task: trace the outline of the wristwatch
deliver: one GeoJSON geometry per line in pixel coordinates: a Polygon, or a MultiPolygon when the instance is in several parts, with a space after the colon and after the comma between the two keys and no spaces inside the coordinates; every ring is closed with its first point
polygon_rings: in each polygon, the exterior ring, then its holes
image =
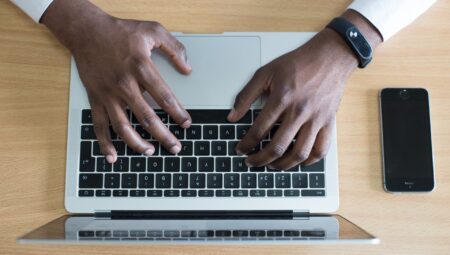
{"type": "Polygon", "coordinates": [[[326,27],[331,29],[338,33],[342,37],[346,43],[350,48],[358,59],[359,63],[358,67],[363,68],[367,66],[371,62],[372,58],[372,48],[363,35],[357,28],[357,27],[350,22],[343,18],[337,17],[332,20],[326,27]]]}

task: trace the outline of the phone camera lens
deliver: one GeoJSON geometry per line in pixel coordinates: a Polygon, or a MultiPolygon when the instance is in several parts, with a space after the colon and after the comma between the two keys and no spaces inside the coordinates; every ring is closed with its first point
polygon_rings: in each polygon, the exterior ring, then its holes
{"type": "Polygon", "coordinates": [[[399,94],[401,99],[405,100],[409,99],[410,96],[408,90],[404,89],[403,89],[401,90],[400,90],[399,94]]]}

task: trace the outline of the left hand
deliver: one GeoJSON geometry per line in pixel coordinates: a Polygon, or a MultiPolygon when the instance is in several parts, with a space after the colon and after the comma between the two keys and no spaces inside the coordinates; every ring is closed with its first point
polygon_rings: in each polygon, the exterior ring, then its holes
{"type": "Polygon", "coordinates": [[[266,104],[245,137],[236,146],[237,153],[241,155],[249,153],[269,132],[277,121],[282,122],[271,142],[258,152],[248,156],[246,163],[249,167],[266,165],[270,168],[281,169],[288,169],[303,162],[305,164],[313,164],[326,155],[331,139],[335,117],[342,95],[345,82],[358,63],[356,58],[342,39],[333,31],[329,29],[324,29],[303,46],[276,59],[259,69],[241,92],[237,95],[234,106],[228,117],[229,121],[234,122],[243,117],[255,100],[264,93],[268,93],[266,104]],[[296,142],[290,147],[294,138],[296,142]]]}

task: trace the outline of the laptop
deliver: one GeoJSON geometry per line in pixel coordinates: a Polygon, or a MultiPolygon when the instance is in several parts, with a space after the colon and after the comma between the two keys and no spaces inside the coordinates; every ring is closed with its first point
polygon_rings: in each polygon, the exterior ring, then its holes
{"type": "MultiPolygon", "coordinates": [[[[94,242],[170,243],[223,242],[227,241],[253,243],[278,242],[300,243],[321,242],[356,243],[375,243],[379,240],[340,216],[330,214],[337,210],[339,204],[337,146],[335,129],[329,151],[325,158],[310,166],[299,165],[286,171],[271,170],[265,167],[248,168],[244,162],[245,157],[236,155],[234,148],[238,141],[244,136],[264,105],[264,98],[258,99],[244,118],[237,123],[227,123],[226,117],[233,104],[235,96],[249,80],[257,69],[279,56],[294,49],[309,40],[315,33],[265,33],[253,32],[234,33],[196,34],[173,33],[186,46],[193,72],[187,76],[179,74],[165,57],[156,51],[151,57],[163,77],[192,117],[192,126],[188,129],[181,129],[157,105],[145,92],[145,97],[161,119],[182,143],[182,151],[174,156],[168,152],[142,128],[132,113],[128,111],[129,120],[141,136],[155,145],[155,155],[147,156],[134,152],[116,135],[111,135],[118,154],[118,161],[109,165],[100,152],[93,129],[89,103],[73,58],[71,64],[65,196],[65,208],[70,213],[20,238],[21,242],[71,243],[94,242]]],[[[277,129],[276,124],[270,133],[255,150],[259,150],[270,141],[277,129]]]]}

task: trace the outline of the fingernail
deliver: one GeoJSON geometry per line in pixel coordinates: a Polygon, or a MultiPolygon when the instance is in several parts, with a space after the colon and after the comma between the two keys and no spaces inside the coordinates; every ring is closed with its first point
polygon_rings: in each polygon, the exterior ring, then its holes
{"type": "Polygon", "coordinates": [[[144,153],[144,155],[149,156],[153,155],[154,151],[154,148],[151,148],[147,149],[144,153]]]}
{"type": "Polygon", "coordinates": [[[187,120],[180,125],[182,128],[188,128],[191,124],[191,120],[187,120]]]}
{"type": "Polygon", "coordinates": [[[247,161],[245,161],[245,165],[246,163],[247,167],[251,168],[249,167],[253,167],[254,166],[247,161]]]}
{"type": "Polygon", "coordinates": [[[240,149],[235,149],[237,155],[242,156],[243,155],[242,151],[238,150],[240,149]]]}
{"type": "Polygon", "coordinates": [[[235,113],[236,112],[234,108],[232,108],[228,115],[228,118],[231,118],[235,113]]]}
{"type": "Polygon", "coordinates": [[[177,154],[181,149],[182,148],[178,145],[173,145],[175,146],[171,147],[169,151],[173,154],[177,154]]]}
{"type": "Polygon", "coordinates": [[[272,170],[276,169],[275,168],[275,167],[271,165],[267,165],[267,169],[268,168],[272,170]]]}
{"type": "Polygon", "coordinates": [[[112,155],[107,155],[106,158],[107,162],[111,164],[114,163],[114,156],[112,155]]]}

